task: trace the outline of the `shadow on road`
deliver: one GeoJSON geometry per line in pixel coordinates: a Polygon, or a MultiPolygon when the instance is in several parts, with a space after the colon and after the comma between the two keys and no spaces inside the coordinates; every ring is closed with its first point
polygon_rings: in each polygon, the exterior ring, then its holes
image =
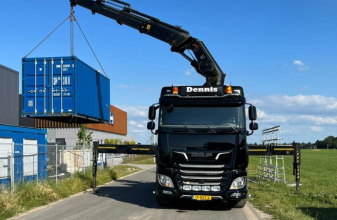
{"type": "MultiPolygon", "coordinates": [[[[170,206],[162,207],[158,206],[156,202],[156,198],[153,192],[155,189],[155,182],[143,181],[136,181],[123,179],[121,180],[116,180],[112,185],[108,185],[100,187],[95,195],[97,196],[110,198],[121,202],[128,203],[136,205],[147,208],[158,209],[177,209],[177,212],[193,211],[202,210],[223,211],[230,210],[227,204],[217,201],[203,202],[193,201],[186,199],[178,200],[174,200],[170,206]]],[[[146,171],[149,172],[154,172],[152,171],[146,171]]]]}

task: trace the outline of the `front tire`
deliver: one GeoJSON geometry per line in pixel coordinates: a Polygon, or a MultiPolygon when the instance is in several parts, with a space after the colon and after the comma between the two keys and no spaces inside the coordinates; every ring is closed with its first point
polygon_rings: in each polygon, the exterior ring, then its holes
{"type": "Polygon", "coordinates": [[[229,201],[231,202],[229,203],[232,209],[233,208],[242,208],[246,205],[247,201],[247,198],[245,198],[245,199],[233,201],[229,201]]]}

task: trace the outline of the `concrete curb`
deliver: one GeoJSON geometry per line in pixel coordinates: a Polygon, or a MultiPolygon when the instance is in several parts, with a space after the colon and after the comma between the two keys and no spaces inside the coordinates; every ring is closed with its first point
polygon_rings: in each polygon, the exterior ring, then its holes
{"type": "Polygon", "coordinates": [[[261,211],[255,208],[248,202],[247,202],[244,208],[242,209],[246,216],[249,220],[265,220],[274,219],[271,215],[264,213],[261,211]]]}

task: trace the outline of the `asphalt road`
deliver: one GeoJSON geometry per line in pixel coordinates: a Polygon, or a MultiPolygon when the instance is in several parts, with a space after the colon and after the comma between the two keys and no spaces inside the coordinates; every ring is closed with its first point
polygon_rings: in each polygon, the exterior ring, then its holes
{"type": "MultiPolygon", "coordinates": [[[[18,220],[53,220],[58,219],[71,220],[116,219],[120,220],[125,219],[135,220],[170,219],[176,220],[181,219],[191,219],[195,220],[199,219],[203,220],[208,219],[227,220],[231,219],[240,220],[248,219],[252,220],[259,219],[249,204],[243,209],[231,209],[224,204],[220,203],[206,202],[192,202],[188,200],[183,200],[169,207],[159,207],[156,203],[155,196],[153,193],[155,186],[155,169],[152,165],[152,168],[143,171],[99,188],[97,194],[91,194],[87,192],[63,201],[15,218],[18,220]]],[[[149,168],[148,165],[143,168],[149,168]]]]}

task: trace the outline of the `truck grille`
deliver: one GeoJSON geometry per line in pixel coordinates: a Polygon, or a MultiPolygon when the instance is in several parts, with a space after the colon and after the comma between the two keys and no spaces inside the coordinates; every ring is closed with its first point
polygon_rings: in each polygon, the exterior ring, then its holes
{"type": "Polygon", "coordinates": [[[226,169],[224,164],[187,164],[183,164],[179,163],[174,165],[174,177],[179,186],[182,191],[184,186],[188,185],[195,186],[220,186],[222,189],[227,186],[229,178],[230,172],[226,169]]]}
{"type": "Polygon", "coordinates": [[[211,165],[195,164],[179,164],[180,167],[196,168],[221,168],[225,166],[226,165],[211,165]]]}

